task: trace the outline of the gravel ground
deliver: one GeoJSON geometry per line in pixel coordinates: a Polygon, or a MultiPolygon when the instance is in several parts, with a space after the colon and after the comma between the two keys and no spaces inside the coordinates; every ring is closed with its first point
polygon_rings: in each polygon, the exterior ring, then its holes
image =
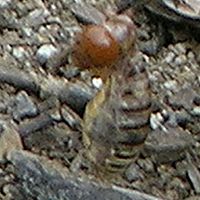
{"type": "Polygon", "coordinates": [[[90,99],[95,96],[97,90],[91,82],[91,74],[74,66],[71,61],[71,49],[76,32],[80,30],[80,26],[70,9],[72,3],[88,2],[98,8],[115,8],[115,4],[111,1],[97,0],[88,1],[58,0],[29,0],[25,1],[11,0],[0,0],[0,138],[0,199],[30,200],[34,199],[43,200],[48,199],[57,200],[94,199],[155,200],[159,199],[168,200],[195,200],[200,199],[200,84],[199,27],[189,21],[186,25],[176,21],[176,17],[168,19],[161,10],[157,10],[153,3],[133,9],[134,15],[133,20],[137,26],[138,46],[145,60],[152,88],[152,100],[153,108],[150,120],[151,131],[146,140],[141,154],[122,175],[110,179],[105,175],[98,176],[83,167],[77,171],[75,164],[83,147],[82,140],[81,124],[85,106],[90,99]]]}

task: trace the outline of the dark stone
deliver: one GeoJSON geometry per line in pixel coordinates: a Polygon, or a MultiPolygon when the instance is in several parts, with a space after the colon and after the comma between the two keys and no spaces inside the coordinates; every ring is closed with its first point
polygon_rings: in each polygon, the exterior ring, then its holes
{"type": "Polygon", "coordinates": [[[72,66],[68,66],[66,67],[65,65],[64,67],[59,69],[59,74],[60,74],[65,77],[65,78],[69,80],[70,79],[74,78],[80,75],[80,69],[74,66],[70,67],[72,66]]]}
{"type": "Polygon", "coordinates": [[[46,114],[42,114],[27,122],[23,123],[19,125],[18,131],[21,137],[25,137],[32,133],[33,133],[37,131],[45,128],[52,124],[53,124],[54,120],[50,115],[45,113],[46,114]]]}
{"type": "Polygon", "coordinates": [[[32,92],[36,94],[38,94],[40,89],[40,86],[35,82],[31,76],[26,73],[23,72],[15,69],[10,69],[7,67],[0,66],[0,83],[6,83],[15,87],[18,89],[26,90],[28,92],[32,92]]]}
{"type": "Polygon", "coordinates": [[[58,98],[62,101],[60,102],[64,102],[77,113],[81,116],[83,116],[83,112],[84,114],[86,104],[90,101],[95,94],[96,92],[87,86],[87,85],[80,82],[76,82],[78,83],[67,84],[65,88],[64,87],[59,91],[58,98]]]}
{"type": "Polygon", "coordinates": [[[193,100],[193,102],[196,106],[200,106],[200,95],[196,96],[195,96],[193,100]]]}
{"type": "Polygon", "coordinates": [[[20,121],[27,117],[33,117],[37,115],[38,113],[37,107],[36,106],[26,92],[23,91],[18,93],[13,103],[14,104],[12,108],[11,107],[12,111],[13,119],[17,121],[20,121]]]}

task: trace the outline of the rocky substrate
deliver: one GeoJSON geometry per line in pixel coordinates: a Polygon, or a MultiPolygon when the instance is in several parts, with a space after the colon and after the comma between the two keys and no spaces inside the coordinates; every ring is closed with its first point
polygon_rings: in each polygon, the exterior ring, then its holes
{"type": "MultiPolygon", "coordinates": [[[[159,13],[154,13],[151,6],[141,6],[134,10],[134,21],[137,27],[138,37],[138,46],[144,57],[152,86],[153,102],[153,108],[150,120],[151,131],[145,143],[140,157],[132,163],[122,176],[110,180],[105,176],[98,177],[83,167],[77,171],[74,161],[79,159],[79,155],[83,148],[82,140],[81,123],[86,103],[97,93],[97,89],[91,80],[91,74],[86,71],[82,71],[72,64],[70,54],[75,33],[80,30],[80,26],[70,9],[72,4],[79,1],[66,0],[50,1],[34,0],[21,1],[13,0],[0,0],[0,138],[0,199],[30,200],[35,199],[42,200],[49,199],[56,200],[65,199],[76,200],[89,199],[157,200],[179,200],[183,199],[192,200],[200,199],[200,61],[200,46],[193,29],[189,31],[176,22],[171,22],[168,18],[160,19],[159,13]]],[[[89,2],[100,9],[107,7],[116,7],[112,1],[94,1],[89,2]]]]}

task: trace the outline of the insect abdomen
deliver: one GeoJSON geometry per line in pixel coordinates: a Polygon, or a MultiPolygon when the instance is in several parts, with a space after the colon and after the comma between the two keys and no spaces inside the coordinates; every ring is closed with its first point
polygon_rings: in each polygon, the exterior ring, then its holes
{"type": "Polygon", "coordinates": [[[107,81],[102,89],[87,106],[84,118],[84,140],[90,155],[90,159],[97,165],[102,166],[111,171],[117,171],[125,168],[135,157],[138,152],[138,147],[142,145],[144,142],[150,129],[149,124],[149,118],[151,110],[151,96],[149,80],[144,66],[140,62],[130,66],[129,70],[124,72],[118,72],[112,75],[107,81]]]}

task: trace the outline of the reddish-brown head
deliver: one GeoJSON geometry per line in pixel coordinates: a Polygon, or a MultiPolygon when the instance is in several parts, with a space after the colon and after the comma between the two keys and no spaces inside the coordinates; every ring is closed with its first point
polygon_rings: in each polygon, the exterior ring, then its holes
{"type": "Polygon", "coordinates": [[[76,38],[72,56],[75,65],[79,66],[81,68],[87,69],[93,73],[93,74],[101,77],[105,80],[106,77],[111,73],[113,65],[117,66],[117,62],[121,59],[124,59],[124,55],[128,54],[129,50],[134,50],[135,43],[136,37],[134,24],[130,18],[126,15],[116,15],[112,14],[105,22],[99,25],[89,25],[83,26],[82,32],[78,34],[76,38]]]}

